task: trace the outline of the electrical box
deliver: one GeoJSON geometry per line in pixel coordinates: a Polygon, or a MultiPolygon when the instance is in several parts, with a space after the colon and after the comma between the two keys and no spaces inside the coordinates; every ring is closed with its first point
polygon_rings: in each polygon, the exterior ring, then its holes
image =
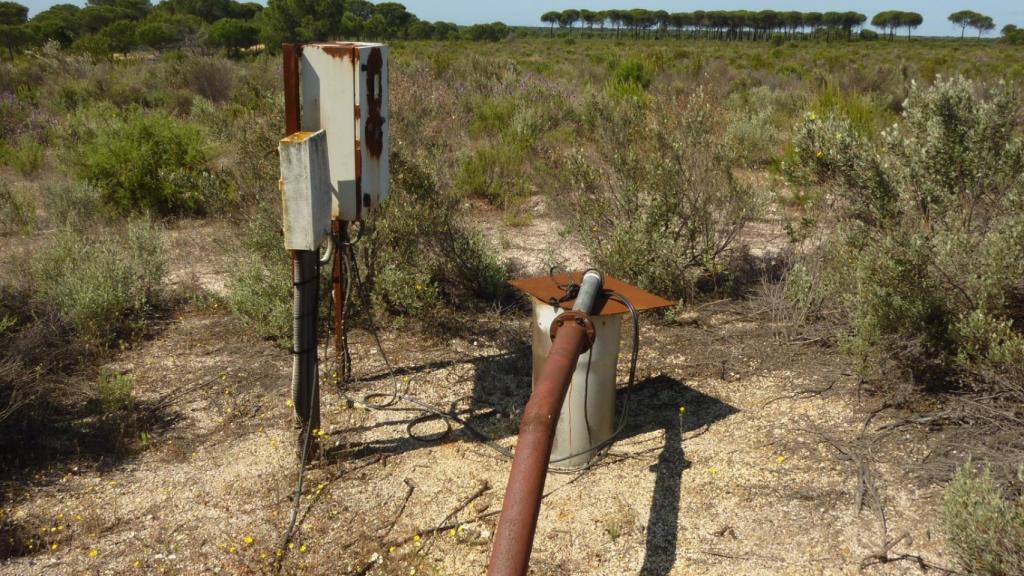
{"type": "Polygon", "coordinates": [[[282,201],[285,247],[289,250],[316,251],[331,232],[331,201],[328,162],[327,136],[324,130],[314,132],[298,132],[280,140],[279,151],[281,170],[280,188],[282,201]]]}
{"type": "Polygon", "coordinates": [[[301,109],[301,129],[306,132],[325,131],[332,218],[348,221],[359,221],[389,196],[389,148],[388,49],[386,45],[369,43],[332,42],[301,45],[299,59],[299,77],[301,109]]]}

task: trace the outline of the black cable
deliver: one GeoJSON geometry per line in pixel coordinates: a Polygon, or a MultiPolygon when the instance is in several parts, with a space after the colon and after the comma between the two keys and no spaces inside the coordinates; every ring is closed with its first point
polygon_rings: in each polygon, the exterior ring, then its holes
{"type": "Polygon", "coordinates": [[[512,459],[512,451],[495,442],[458,415],[442,410],[405,393],[401,389],[392,364],[383,347],[376,324],[373,318],[368,295],[362,280],[354,253],[350,249],[344,252],[350,268],[346,278],[354,279],[377,351],[385,365],[393,386],[391,393],[379,392],[367,394],[360,399],[355,399],[344,390],[340,390],[341,394],[354,406],[376,411],[419,411],[425,413],[409,421],[405,430],[411,439],[423,442],[434,442],[447,436],[452,432],[451,422],[456,422],[485,445],[506,458],[512,459]],[[430,436],[419,436],[413,431],[416,426],[435,419],[444,422],[446,430],[430,436]],[[403,401],[416,407],[403,409],[393,407],[398,403],[403,401]],[[378,404],[373,399],[387,397],[388,401],[378,404]]]}
{"type": "MultiPolygon", "coordinates": [[[[288,545],[293,539],[301,501],[307,459],[312,436],[313,414],[313,406],[316,399],[319,382],[319,358],[317,346],[310,350],[314,355],[313,385],[310,387],[308,401],[309,412],[303,427],[303,445],[299,462],[298,476],[289,525],[285,532],[280,549],[282,553],[275,558],[275,573],[279,573],[288,545]]],[[[319,299],[320,291],[321,263],[318,255],[315,266],[315,277],[311,280],[307,279],[292,285],[295,289],[315,281],[314,303],[312,316],[314,324],[319,322],[319,299]]],[[[299,319],[304,319],[310,315],[297,310],[300,314],[299,319]]],[[[296,345],[293,343],[292,349],[294,355],[296,345]]]]}

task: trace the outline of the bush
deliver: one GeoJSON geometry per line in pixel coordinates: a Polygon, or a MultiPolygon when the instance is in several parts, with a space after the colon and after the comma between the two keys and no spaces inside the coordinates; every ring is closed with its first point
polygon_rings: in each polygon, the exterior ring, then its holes
{"type": "Polygon", "coordinates": [[[643,61],[637,59],[633,59],[621,63],[616,67],[612,76],[612,82],[618,84],[634,84],[645,90],[649,88],[653,80],[653,73],[649,65],[643,61]]]}
{"type": "Polygon", "coordinates": [[[95,187],[85,182],[69,180],[51,186],[46,189],[46,205],[48,209],[47,217],[53,227],[76,227],[88,225],[97,221],[104,211],[104,207],[100,191],[95,187]]]}
{"type": "Polygon", "coordinates": [[[463,158],[456,177],[455,186],[460,193],[470,196],[484,198],[502,208],[513,207],[526,196],[518,183],[526,157],[526,149],[522,146],[504,141],[499,141],[493,145],[479,148],[463,158]]]}
{"type": "Polygon", "coordinates": [[[837,234],[842,262],[833,269],[854,271],[851,281],[838,283],[834,298],[843,303],[850,327],[848,348],[864,358],[890,358],[908,370],[919,384],[965,371],[979,370],[1017,359],[1024,316],[1024,221],[1019,216],[1024,205],[1024,155],[1019,98],[1003,84],[984,92],[965,78],[938,79],[933,87],[912,86],[901,122],[880,133],[877,144],[857,131],[847,117],[807,115],[794,138],[794,151],[783,170],[793,182],[826,190],[827,204],[838,208],[837,234]]]}
{"type": "Polygon", "coordinates": [[[16,189],[12,189],[6,182],[0,182],[0,234],[25,233],[29,232],[34,228],[36,220],[36,206],[32,197],[16,189]]]}
{"type": "Polygon", "coordinates": [[[469,307],[475,302],[494,302],[508,295],[506,270],[482,237],[462,220],[460,203],[457,197],[439,192],[428,174],[401,154],[395,153],[392,158],[392,197],[371,220],[371,233],[364,242],[361,253],[366,269],[374,302],[380,311],[436,324],[444,315],[437,314],[442,306],[457,309],[469,307]]]}
{"type": "Polygon", "coordinates": [[[209,168],[212,153],[206,143],[206,134],[198,126],[175,118],[162,111],[143,112],[135,109],[121,114],[108,106],[100,106],[77,114],[72,118],[71,141],[73,169],[77,177],[99,188],[105,205],[121,213],[150,211],[160,215],[209,213],[220,209],[228,200],[228,186],[224,179],[209,168]]]}
{"type": "Polygon", "coordinates": [[[244,251],[251,255],[232,274],[228,284],[228,303],[232,310],[244,320],[261,337],[273,340],[283,341],[292,338],[292,273],[288,255],[284,249],[279,212],[264,204],[260,206],[249,220],[243,242],[244,251]]]}
{"type": "Polygon", "coordinates": [[[29,137],[23,137],[14,143],[14,145],[8,148],[5,153],[7,163],[22,175],[28,177],[36,175],[42,168],[44,161],[44,146],[33,138],[29,137]]]}
{"type": "Polygon", "coordinates": [[[75,228],[66,228],[60,231],[51,245],[38,253],[31,261],[32,279],[38,294],[54,305],[62,316],[68,320],[82,339],[95,347],[107,346],[141,328],[145,317],[153,309],[164,272],[158,229],[145,222],[131,222],[122,237],[104,234],[86,238],[75,228]]]}
{"type": "MultiPolygon", "coordinates": [[[[270,266],[255,257],[242,262],[228,284],[228,302],[232,310],[244,320],[261,337],[274,340],[285,341],[292,337],[292,290],[290,269],[286,265],[270,266]]],[[[281,251],[283,256],[284,250],[282,246],[281,251]]]]}
{"type": "Polygon", "coordinates": [[[169,85],[185,90],[189,90],[213,102],[220,103],[229,101],[234,93],[238,73],[237,68],[231,61],[221,57],[211,57],[191,56],[181,53],[176,53],[167,57],[169,64],[166,70],[166,80],[169,85]]]}
{"type": "MultiPolygon", "coordinates": [[[[981,576],[1007,576],[1024,573],[1024,499],[1013,502],[1005,498],[991,476],[988,467],[978,471],[969,460],[957,473],[945,491],[943,502],[943,522],[947,538],[959,565],[966,574],[981,576]]],[[[1024,466],[1019,474],[1024,482],[1024,466]]]]}
{"type": "Polygon", "coordinates": [[[597,148],[591,155],[579,148],[568,157],[565,171],[570,179],[569,205],[573,228],[588,249],[600,269],[665,296],[688,296],[701,276],[719,277],[740,229],[757,214],[761,204],[755,194],[733,177],[731,166],[736,162],[721,139],[720,112],[701,91],[686,98],[655,103],[649,108],[628,103],[604,102],[597,104],[587,126],[596,132],[597,148]]]}
{"type": "Polygon", "coordinates": [[[122,412],[130,412],[134,407],[134,400],[133,396],[134,382],[131,376],[109,371],[102,371],[96,385],[96,395],[104,413],[111,414],[122,412]]]}

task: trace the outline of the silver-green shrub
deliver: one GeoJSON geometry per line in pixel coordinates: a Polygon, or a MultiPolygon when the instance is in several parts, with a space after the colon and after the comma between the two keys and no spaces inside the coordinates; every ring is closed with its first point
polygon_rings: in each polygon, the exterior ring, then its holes
{"type": "Polygon", "coordinates": [[[585,120],[594,137],[594,149],[578,148],[567,157],[566,167],[571,193],[567,196],[572,227],[594,258],[594,264],[610,273],[667,296],[684,296],[700,276],[719,274],[744,225],[757,215],[762,205],[756,193],[733,175],[734,155],[723,134],[722,110],[711,97],[700,90],[688,95],[663,99],[652,105],[599,98],[590,107],[585,120]]]}
{"type": "Polygon", "coordinates": [[[158,230],[150,223],[132,222],[123,234],[104,232],[86,235],[74,228],[65,228],[55,235],[49,246],[36,254],[31,263],[31,273],[36,292],[66,318],[84,341],[97,346],[105,346],[141,327],[145,317],[155,305],[165,269],[158,230]]]}
{"type": "Polygon", "coordinates": [[[960,77],[938,80],[931,86],[912,85],[901,120],[872,139],[857,133],[846,117],[806,115],[794,136],[794,152],[783,170],[793,183],[823,189],[828,203],[838,215],[832,240],[842,247],[830,256],[844,259],[840,267],[851,272],[848,281],[838,283],[836,298],[842,302],[850,328],[846,343],[858,356],[894,359],[922,382],[941,372],[947,378],[951,369],[969,370],[1020,361],[1016,353],[1024,344],[1021,334],[1024,320],[1024,147],[1020,98],[1013,88],[1002,83],[987,88],[960,77]]]}
{"type": "MultiPolygon", "coordinates": [[[[969,460],[956,474],[944,493],[942,513],[944,529],[957,561],[964,573],[977,576],[1008,576],[1024,574],[1024,499],[1011,500],[1005,497],[992,477],[988,467],[978,470],[969,460]]],[[[1024,468],[1020,469],[1021,480],[1024,481],[1024,468]]]]}

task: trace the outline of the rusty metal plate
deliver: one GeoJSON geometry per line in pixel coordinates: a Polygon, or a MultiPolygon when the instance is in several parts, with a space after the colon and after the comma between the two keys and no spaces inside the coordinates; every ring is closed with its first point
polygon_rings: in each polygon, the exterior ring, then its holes
{"type": "MultiPolygon", "coordinates": [[[[565,286],[571,283],[578,283],[582,281],[583,272],[574,272],[570,274],[563,274],[520,279],[510,281],[511,285],[535,298],[545,302],[561,298],[565,293],[565,286]]],[[[621,294],[633,304],[637,311],[651,310],[674,306],[676,303],[665,299],[619,280],[608,275],[604,275],[604,288],[621,294]]],[[[601,296],[596,300],[593,316],[604,316],[628,313],[628,308],[620,302],[601,296]]],[[[575,300],[569,300],[558,305],[566,310],[570,310],[575,300]]]]}

